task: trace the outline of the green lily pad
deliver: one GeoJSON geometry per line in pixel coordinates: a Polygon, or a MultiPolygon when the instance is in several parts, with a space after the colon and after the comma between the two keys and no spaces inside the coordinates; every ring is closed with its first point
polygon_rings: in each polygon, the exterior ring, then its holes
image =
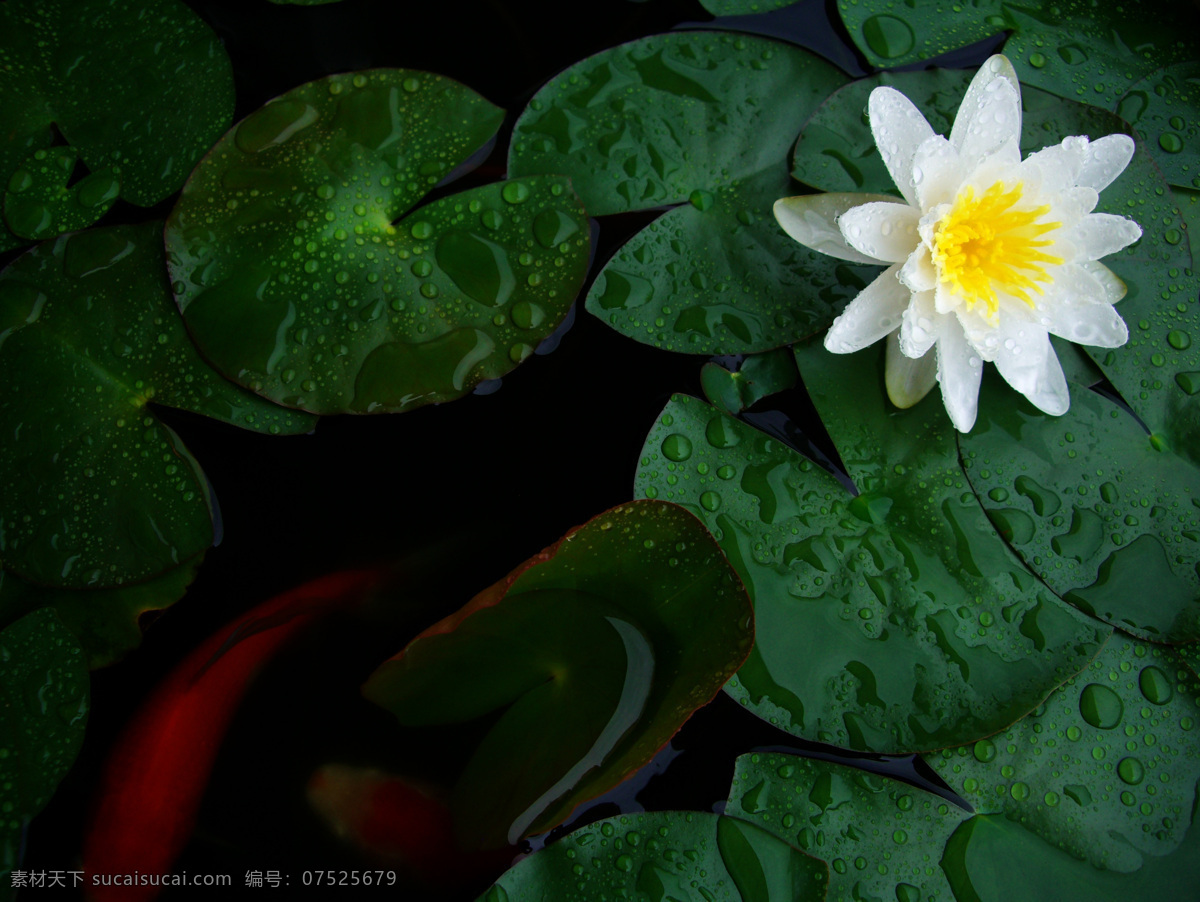
{"type": "Polygon", "coordinates": [[[1038,705],[1048,692],[1093,656],[1109,630],[1063,604],[1023,567],[990,527],[959,468],[953,435],[936,398],[897,415],[887,410],[874,350],[842,357],[818,350],[821,379],[815,378],[810,354],[800,368],[861,493],[855,498],[831,475],[798,453],[693,398],[674,397],[646,439],[634,494],[677,502],[700,517],[718,541],[750,592],[757,622],[756,648],[727,691],[756,714],[803,738],[881,754],[954,745],[997,731],[1038,705]],[[835,420],[829,411],[845,408],[847,417],[835,420]]]}
{"type": "MultiPolygon", "coordinates": [[[[120,196],[133,203],[148,207],[178,190],[196,162],[231,121],[234,103],[231,65],[221,43],[209,27],[179,0],[8,0],[0,5],[0,92],[5,98],[0,118],[0,185],[12,187],[10,179],[35,150],[50,148],[55,127],[91,169],[95,182],[82,181],[76,197],[85,209],[90,195],[106,196],[110,167],[120,167],[120,196]]],[[[27,237],[47,237],[46,230],[58,225],[65,229],[80,227],[79,210],[64,218],[60,209],[50,224],[30,236],[30,213],[6,201],[5,213],[15,231],[27,237]]],[[[0,246],[11,247],[21,243],[3,228],[0,246]]]]}
{"type": "Polygon", "coordinates": [[[980,419],[971,433],[959,436],[964,470],[994,525],[1023,559],[1056,593],[1085,612],[1149,640],[1177,643],[1200,640],[1200,504],[1200,470],[1172,453],[1154,448],[1141,425],[1120,406],[1093,392],[1072,387],[1070,409],[1061,417],[1047,417],[1023,402],[1015,405],[1010,391],[989,379],[981,396],[980,419]]]}
{"type": "Polygon", "coordinates": [[[197,557],[188,562],[146,582],[113,589],[62,589],[37,586],[0,569],[0,624],[6,624],[34,610],[47,607],[54,608],[62,622],[83,646],[90,670],[105,667],[117,661],[140,644],[142,636],[140,619],[143,614],[167,608],[182,597],[195,576],[203,557],[197,557]]]}
{"type": "Polygon", "coordinates": [[[1177,188],[1172,188],[1172,197],[1182,216],[1187,243],[1193,262],[1200,256],[1200,191],[1177,188]]]}
{"type": "Polygon", "coordinates": [[[709,813],[668,811],[621,815],[591,823],[537,853],[521,860],[484,893],[477,902],[535,902],[549,898],[561,902],[592,902],[603,899],[646,899],[679,902],[818,902],[824,898],[828,874],[824,865],[751,823],[709,813]]]}
{"type": "Polygon", "coordinates": [[[1163,856],[1177,848],[1191,825],[1200,770],[1200,747],[1195,739],[1200,713],[1200,682],[1171,650],[1116,633],[1092,664],[1051,696],[1043,707],[1004,732],[965,748],[949,749],[927,758],[941,776],[981,813],[1003,814],[1049,843],[1104,870],[1127,872],[1138,870],[1146,856],[1163,856]]]}
{"type": "Polygon", "coordinates": [[[969,902],[1006,902],[1017,899],[1039,902],[1084,902],[1192,898],[1200,875],[1200,829],[1187,829],[1192,815],[1184,814],[1186,836],[1180,845],[1163,857],[1145,856],[1142,868],[1132,873],[1098,869],[1043,840],[1023,822],[1000,815],[964,812],[940,797],[910,785],[841,765],[778,754],[759,753],[738,758],[726,814],[749,821],[830,864],[829,902],[920,902],[926,900],[969,902]]]}
{"type": "Polygon", "coordinates": [[[1130,331],[1128,344],[1114,349],[1089,351],[1104,373],[1150,430],[1153,444],[1200,466],[1200,346],[1200,278],[1194,276],[1186,226],[1161,175],[1146,154],[1139,149],[1123,177],[1101,196],[1098,211],[1132,215],[1145,230],[1139,242],[1103,261],[1127,284],[1128,292],[1118,308],[1130,331]]]}
{"type": "Polygon", "coordinates": [[[737,414],[764,398],[795,386],[798,375],[791,352],[787,348],[745,358],[735,372],[728,370],[716,363],[706,363],[701,371],[701,383],[706,396],[714,405],[728,413],[737,414]]]}
{"type": "Polygon", "coordinates": [[[408,70],[379,70],[327,77],[299,87],[263,106],[225,135],[193,175],[168,222],[165,241],[178,304],[201,351],[231,379],[277,402],[321,413],[398,411],[461,397],[481,381],[507,374],[559,325],[583,284],[591,237],[586,214],[564,178],[546,176],[488,185],[412,208],[493,136],[504,113],[467,88],[442,76],[408,70]]]}
{"type": "Polygon", "coordinates": [[[833,66],[805,50],[758,37],[709,31],[653,36],[610,49],[574,65],[540,90],[516,123],[509,159],[510,174],[567,173],[593,216],[676,205],[624,245],[602,271],[588,294],[587,309],[623,334],[655,347],[695,354],[751,353],[769,350],[813,333],[831,320],[837,305],[864,287],[872,270],[830,258],[796,244],[782,232],[769,213],[774,200],[794,192],[787,175],[787,154],[799,128],[819,102],[846,79],[833,66]]]}
{"type": "Polygon", "coordinates": [[[152,414],[150,403],[189,410],[260,432],[293,433],[312,429],[313,418],[272,405],[228,383],[199,357],[171,300],[164,277],[160,222],[78,232],[37,246],[0,273],[0,395],[0,471],[22,475],[22,479],[0,483],[0,552],[4,569],[43,586],[109,588],[152,578],[201,553],[212,541],[208,483],[178,437],[152,414]]]}
{"type": "Polygon", "coordinates": [[[700,0],[701,5],[709,12],[716,16],[735,16],[750,15],[768,12],[796,4],[797,0],[700,0]]]}
{"type": "Polygon", "coordinates": [[[949,900],[953,896],[942,869],[930,866],[954,829],[971,815],[940,797],[916,787],[845,765],[774,753],[751,753],[737,758],[725,815],[751,822],[828,864],[830,871],[828,902],[949,900]]]}
{"type": "Polygon", "coordinates": [[[458,612],[414,639],[401,654],[382,665],[364,685],[364,694],[409,725],[455,723],[502,711],[459,779],[451,799],[458,832],[464,848],[500,847],[560,823],[580,802],[607,791],[651,759],[696,709],[710,700],[744,660],[753,639],[752,616],[745,590],[702,524],[678,507],[658,502],[633,502],[602,514],[525,563],[458,612]]]}
{"type": "Polygon", "coordinates": [[[1185,0],[1130,0],[1119,5],[1092,4],[1079,0],[1065,0],[1050,7],[1012,4],[1003,0],[984,0],[968,5],[942,0],[903,5],[892,0],[839,0],[838,10],[852,40],[874,66],[893,67],[928,59],[1005,32],[1011,32],[1003,48],[1023,81],[1068,98],[1079,98],[1111,109],[1134,83],[1160,66],[1198,57],[1200,45],[1183,26],[1195,12],[1185,0]]]}
{"type": "Polygon", "coordinates": [[[116,200],[120,190],[119,170],[112,166],[90,174],[71,187],[67,187],[78,160],[78,153],[74,147],[52,147],[35,151],[11,176],[4,194],[4,214],[6,222],[14,234],[24,239],[43,240],[64,232],[85,228],[104,215],[116,200]]]}
{"type": "Polygon", "coordinates": [[[0,631],[0,813],[0,880],[10,886],[9,872],[19,864],[20,836],[25,824],[46,805],[58,784],[72,764],[82,744],[89,705],[89,680],[83,653],[74,637],[65,629],[53,611],[43,608],[24,617],[0,631]]]}
{"type": "Polygon", "coordinates": [[[1159,69],[1134,85],[1121,99],[1116,108],[1117,114],[1133,125],[1139,140],[1150,149],[1168,181],[1174,186],[1200,189],[1200,62],[1192,60],[1159,69]]]}

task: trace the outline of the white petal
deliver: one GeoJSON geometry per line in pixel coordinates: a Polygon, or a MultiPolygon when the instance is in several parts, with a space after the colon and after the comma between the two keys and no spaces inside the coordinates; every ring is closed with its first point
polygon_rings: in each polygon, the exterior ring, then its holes
{"type": "MultiPolygon", "coordinates": [[[[1054,185],[1050,183],[1045,194],[1039,199],[1043,202],[1049,202],[1051,208],[1041,219],[1043,221],[1060,223],[1061,230],[1068,230],[1094,209],[1099,197],[1098,192],[1089,187],[1078,187],[1056,192],[1054,185]]],[[[1053,237],[1059,232],[1050,232],[1047,237],[1053,237]]]]}
{"type": "Polygon", "coordinates": [[[1046,332],[1031,325],[1025,325],[1021,339],[1004,341],[995,359],[996,366],[1006,381],[1025,396],[1038,408],[1051,415],[1061,415],[1069,408],[1069,392],[1064,374],[1046,332]]]}
{"type": "Polygon", "coordinates": [[[924,398],[936,383],[936,354],[926,354],[919,358],[913,358],[906,355],[901,351],[897,333],[893,332],[888,336],[886,348],[885,367],[885,386],[890,400],[898,408],[905,409],[914,405],[924,398]]]}
{"type": "Polygon", "coordinates": [[[1103,190],[1125,169],[1132,157],[1134,150],[1134,140],[1127,135],[1113,134],[1089,143],[1085,151],[1085,161],[1076,181],[1077,185],[1094,188],[1098,192],[1103,190]]]}
{"type": "Polygon", "coordinates": [[[973,426],[977,416],[979,388],[982,372],[982,361],[968,342],[955,316],[941,318],[936,350],[937,360],[937,380],[940,385],[943,401],[953,424],[959,432],[968,432],[973,426]]]}
{"type": "Polygon", "coordinates": [[[1103,301],[1081,301],[1068,308],[1064,305],[1047,327],[1048,331],[1074,343],[1095,347],[1111,348],[1123,346],[1129,338],[1126,324],[1112,305],[1103,301]]]}
{"type": "Polygon", "coordinates": [[[894,198],[883,195],[842,193],[828,193],[780,199],[774,203],[773,211],[776,219],[787,234],[799,243],[824,254],[857,263],[877,263],[881,262],[849,247],[837,225],[837,219],[852,207],[871,202],[895,202],[894,198]]]}
{"type": "Polygon", "coordinates": [[[939,281],[935,287],[935,309],[938,314],[950,314],[956,311],[963,303],[961,299],[950,290],[947,283],[939,281]]]}
{"type": "Polygon", "coordinates": [[[949,141],[958,151],[968,171],[972,170],[985,160],[999,154],[1007,161],[1016,162],[1020,161],[1019,141],[1021,125],[1021,106],[1019,90],[1015,81],[1004,74],[1004,65],[995,66],[995,56],[982,67],[970,86],[957,114],[949,141]]]}
{"type": "Polygon", "coordinates": [[[935,132],[914,104],[900,92],[888,87],[877,87],[871,93],[868,104],[868,113],[873,135],[882,158],[897,187],[909,204],[915,204],[917,200],[912,174],[913,159],[918,147],[935,132]]]}
{"type": "Polygon", "coordinates": [[[990,86],[998,79],[1006,81],[1017,93],[1019,98],[1020,86],[1018,77],[1010,62],[1003,55],[997,54],[989,58],[978,70],[970,83],[958,110],[949,138],[957,149],[963,146],[970,118],[964,114],[977,109],[983,101],[985,93],[989,93],[990,86]]]}
{"type": "Polygon", "coordinates": [[[1096,261],[1088,261],[1078,265],[1095,278],[1100,285],[1104,293],[1103,298],[1108,304],[1114,304],[1121,300],[1127,292],[1127,286],[1114,272],[1104,265],[1096,261]]]}
{"type": "Polygon", "coordinates": [[[1142,234],[1142,230],[1136,222],[1125,217],[1102,213],[1086,215],[1065,237],[1076,246],[1076,260],[1096,260],[1122,249],[1138,240],[1142,234]]]}
{"type": "Polygon", "coordinates": [[[853,353],[874,343],[899,327],[901,316],[911,297],[909,290],[898,281],[897,274],[900,265],[894,265],[886,270],[860,293],[835,320],[827,333],[824,343],[826,349],[834,353],[853,353]]]}
{"type": "Polygon", "coordinates": [[[921,242],[907,259],[899,273],[900,280],[913,292],[933,291],[937,282],[937,273],[929,249],[925,244],[921,242]]]}
{"type": "Polygon", "coordinates": [[[900,262],[906,260],[918,243],[917,226],[920,216],[919,210],[911,206],[895,202],[875,202],[854,207],[841,216],[838,223],[846,242],[853,248],[872,258],[888,262],[900,262]]]}
{"type": "Polygon", "coordinates": [[[1030,155],[1022,164],[1022,168],[1036,167],[1041,171],[1044,182],[1060,189],[1079,184],[1077,180],[1085,162],[1088,139],[1080,137],[1068,137],[1059,144],[1046,147],[1030,155]]]}
{"type": "Polygon", "coordinates": [[[898,340],[899,347],[908,358],[923,358],[935,342],[939,333],[937,322],[940,316],[934,308],[934,291],[923,291],[913,295],[912,300],[904,312],[898,340]]]}
{"type": "Polygon", "coordinates": [[[934,135],[919,146],[913,159],[912,176],[921,210],[926,211],[935,205],[952,202],[963,180],[965,174],[957,151],[945,137],[934,135]]]}
{"type": "MultiPolygon", "coordinates": [[[[1070,265],[1059,268],[1052,288],[1038,304],[1039,321],[1049,332],[1075,343],[1097,347],[1117,347],[1123,345],[1128,337],[1127,327],[1108,299],[1111,286],[1106,286],[1103,280],[1081,266],[1070,265]]],[[[1114,279],[1112,273],[1105,270],[1114,279]]]]}

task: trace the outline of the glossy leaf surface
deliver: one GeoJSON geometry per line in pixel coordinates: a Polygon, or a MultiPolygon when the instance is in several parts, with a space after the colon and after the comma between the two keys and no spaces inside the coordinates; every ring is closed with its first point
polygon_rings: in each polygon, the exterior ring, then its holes
{"type": "Polygon", "coordinates": [[[228,382],[204,362],[189,339],[165,284],[159,222],[84,231],[38,245],[0,274],[0,431],[7,437],[0,445],[0,470],[23,477],[0,485],[0,552],[6,570],[45,586],[108,588],[156,576],[199,554],[212,540],[207,481],[178,437],[152,414],[149,403],[189,410],[260,432],[302,432],[313,428],[313,418],[272,405],[228,382]]]}
{"type": "Polygon", "coordinates": [[[62,622],[82,645],[90,668],[95,669],[114,663],[141,643],[142,633],[139,617],[148,612],[162,610],[180,599],[196,575],[201,559],[197,557],[148,581],[111,589],[67,589],[37,586],[10,573],[0,572],[0,624],[7,623],[30,611],[47,607],[54,609],[62,622]]]}
{"type": "Polygon", "coordinates": [[[767,12],[785,7],[793,4],[797,0],[701,0],[701,5],[715,16],[733,16],[750,15],[767,12]]]}
{"type": "Polygon", "coordinates": [[[1192,820],[1200,763],[1195,733],[1200,723],[1200,683],[1172,650],[1115,633],[1100,655],[1083,671],[1053,694],[1039,710],[1001,733],[965,747],[927,756],[940,775],[981,813],[1002,814],[1057,847],[1102,869],[1124,872],[1138,870],[1146,857],[1167,855],[1180,844],[1192,820]]]}
{"type": "Polygon", "coordinates": [[[859,750],[898,752],[956,744],[995,732],[1038,705],[1048,692],[1093,656],[1108,631],[1064,605],[1023,568],[990,527],[959,468],[952,430],[935,398],[897,416],[887,410],[874,350],[851,356],[828,355],[820,346],[802,356],[801,371],[862,494],[853,498],[834,477],[792,449],[694,399],[675,396],[649,434],[635,481],[635,494],[678,502],[703,519],[752,594],[758,626],[755,650],[728,691],[758,715],[801,737],[859,750]]]}
{"type": "MultiPolygon", "coordinates": [[[[128,723],[109,756],[97,792],[97,799],[83,849],[83,870],[91,874],[167,873],[189,838],[222,739],[244,695],[261,668],[296,635],[326,614],[358,606],[384,575],[380,571],[349,571],[320,578],[268,600],[207,638],[170,673],[128,723]]],[[[109,884],[94,888],[91,899],[128,902],[153,898],[158,886],[109,884]]]]}
{"type": "Polygon", "coordinates": [[[1040,902],[1123,902],[1139,900],[1192,898],[1200,872],[1200,830],[1193,824],[1180,846],[1162,857],[1147,857],[1141,869],[1132,873],[1098,869],[1043,840],[1020,823],[1000,815],[970,814],[925,790],[838,764],[766,753],[742,756],[737,762],[727,814],[748,820],[830,864],[829,902],[860,902],[865,899],[904,902],[1001,902],[1018,899],[1040,902]]]}
{"type": "Polygon", "coordinates": [[[3,195],[4,217],[11,231],[22,239],[43,240],[64,232],[84,228],[92,224],[110,208],[118,196],[120,188],[119,171],[112,166],[90,174],[75,184],[67,186],[78,162],[78,152],[71,146],[36,150],[11,176],[3,195]]]}
{"type": "Polygon", "coordinates": [[[727,413],[736,414],[751,406],[763,398],[794,387],[798,377],[793,357],[788,349],[779,349],[768,353],[747,357],[733,372],[714,362],[706,363],[701,370],[701,381],[704,392],[709,401],[727,413]]]}
{"type": "Polygon", "coordinates": [[[675,351],[702,354],[744,353],[768,350],[812,333],[831,320],[835,305],[863,287],[870,270],[817,254],[786,238],[769,213],[774,200],[791,192],[786,158],[797,131],[819,102],[846,79],[834,67],[804,50],[757,37],[709,31],[649,37],[602,52],[571,67],[541,89],[517,122],[509,158],[510,174],[566,173],[591,213],[600,215],[680,204],[629,240],[606,266],[588,294],[587,309],[620,332],[641,342],[675,351]]]}
{"type": "Polygon", "coordinates": [[[42,810],[74,760],[82,744],[89,707],[89,681],[83,651],[52,610],[41,610],[28,614],[0,631],[0,813],[0,877],[7,884],[11,883],[7,872],[17,866],[21,832],[28,820],[42,810]]]}
{"type": "Polygon", "coordinates": [[[828,876],[825,866],[753,824],[708,813],[690,812],[655,812],[617,816],[592,823],[516,864],[478,902],[531,902],[550,898],[564,902],[589,902],[607,898],[670,899],[679,902],[817,902],[824,899],[828,876]]]}
{"type": "Polygon", "coordinates": [[[708,702],[744,660],[753,638],[752,616],[744,588],[701,523],[678,507],[658,502],[633,502],[595,517],[479,595],[456,614],[425,631],[371,676],[363,693],[409,726],[463,722],[501,711],[455,786],[452,802],[460,842],[467,848],[497,848],[558,824],[581,802],[607,791],[651,759],[695,709],[708,702]]]}
{"type": "Polygon", "coordinates": [[[1088,613],[1125,630],[1154,641],[1189,642],[1200,638],[1200,534],[1195,527],[1200,514],[1200,472],[1189,462],[1153,446],[1143,427],[1126,410],[1095,392],[1072,387],[1070,409],[1061,417],[1047,417],[1024,403],[1014,404],[1009,390],[989,379],[981,399],[981,416],[972,432],[959,437],[965,472],[994,525],[1027,564],[1061,597],[1088,613]]]}
{"type": "MultiPolygon", "coordinates": [[[[176,0],[10,0],[0,5],[0,93],[6,98],[0,113],[0,187],[13,188],[9,180],[33,151],[51,146],[56,128],[96,177],[113,166],[121,168],[120,196],[146,207],[177,190],[200,157],[227,126],[232,116],[234,96],[230,62],[217,36],[183,3],[176,0]]],[[[27,210],[19,215],[6,203],[5,215],[16,229],[33,218],[27,210]]],[[[61,229],[78,228],[79,222],[55,217],[51,204],[47,213],[61,229]]],[[[5,230],[0,249],[20,244],[5,230]]],[[[91,184],[81,195],[101,186],[91,184]]]]}
{"type": "Polygon", "coordinates": [[[231,379],[279,403],[320,413],[398,411],[461,397],[484,379],[497,378],[515,367],[560,323],[582,285],[591,242],[587,217],[565,178],[549,176],[489,185],[413,207],[492,138],[504,114],[473,91],[445,77],[410,70],[380,69],[325,78],[294,89],[251,114],[221,140],[191,178],[167,225],[167,249],[177,301],[200,348],[231,379]]]}
{"type": "Polygon", "coordinates": [[[1070,0],[1047,7],[1007,3],[1002,0],[984,0],[965,6],[941,0],[907,5],[885,0],[839,0],[838,10],[851,38],[874,66],[893,67],[934,57],[1006,31],[1012,32],[1002,48],[1018,72],[1020,80],[1068,98],[1087,97],[1089,101],[1110,109],[1132,84],[1157,67],[1197,57],[1198,41],[1178,27],[1192,14],[1187,2],[1134,0],[1117,6],[1070,0]]]}
{"type": "Polygon", "coordinates": [[[916,787],[849,766],[776,753],[765,752],[741,755],[736,762],[725,814],[755,824],[828,864],[831,874],[827,902],[856,902],[863,899],[909,902],[952,899],[951,889],[941,868],[934,866],[948,837],[970,814],[945,800],[916,787]]]}
{"type": "Polygon", "coordinates": [[[1116,107],[1117,114],[1133,125],[1138,138],[1150,151],[1170,184],[1190,188],[1200,188],[1200,61],[1191,60],[1158,69],[1132,86],[1116,107]]]}

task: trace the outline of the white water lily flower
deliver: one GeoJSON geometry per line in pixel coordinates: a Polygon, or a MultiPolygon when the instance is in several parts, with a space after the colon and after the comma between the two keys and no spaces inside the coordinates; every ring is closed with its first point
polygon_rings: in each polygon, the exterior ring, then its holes
{"type": "Polygon", "coordinates": [[[1066,381],[1048,335],[1091,346],[1116,348],[1128,339],[1128,330],[1113,306],[1125,293],[1125,284],[1097,260],[1135,242],[1142,229],[1127,217],[1093,213],[1100,192],[1124,170],[1135,148],[1129,136],[1073,137],[1020,159],[1021,104],[1017,77],[1006,57],[989,58],[969,85],[948,139],[936,134],[912,102],[893,88],[877,87],[868,98],[870,125],[882,157],[905,202],[883,195],[827,194],[781,199],[773,207],[778,222],[792,238],[822,253],[855,262],[888,264],[888,269],[862,291],[832,324],[824,344],[833,353],[851,353],[887,337],[886,383],[889,396],[899,408],[916,404],[937,382],[954,427],[966,433],[975,423],[983,361],[993,361],[1004,378],[1042,411],[1060,416],[1070,405],[1066,381]]]}

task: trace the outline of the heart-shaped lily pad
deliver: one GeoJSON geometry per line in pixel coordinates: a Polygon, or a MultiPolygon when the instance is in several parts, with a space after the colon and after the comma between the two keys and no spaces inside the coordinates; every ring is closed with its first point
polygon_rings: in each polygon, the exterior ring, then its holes
{"type": "Polygon", "coordinates": [[[774,200],[793,192],[787,174],[787,155],[797,131],[819,102],[846,79],[833,66],[805,50],[758,37],[706,30],[649,37],[602,52],[571,67],[540,90],[516,123],[509,161],[510,173],[562,172],[570,175],[588,210],[599,215],[681,204],[638,233],[610,260],[588,294],[587,309],[617,330],[643,343],[687,353],[726,354],[766,351],[810,334],[831,320],[835,306],[865,286],[868,269],[820,255],[789,240],[768,213],[774,200]]]}
{"type": "Polygon", "coordinates": [[[118,169],[111,167],[92,173],[68,188],[68,183],[76,167],[79,155],[74,147],[60,147],[37,150],[11,175],[3,199],[5,220],[14,234],[25,239],[42,240],[63,232],[84,228],[92,224],[110,208],[119,194],[120,184],[118,169]]]}
{"type": "Polygon", "coordinates": [[[0,879],[10,886],[9,872],[19,864],[21,832],[27,822],[44,807],[81,748],[89,706],[89,681],[83,651],[52,610],[42,609],[26,615],[0,632],[0,814],[0,879]]]}
{"type": "Polygon", "coordinates": [[[590,233],[586,216],[565,179],[551,176],[492,184],[412,208],[492,137],[504,113],[458,82],[425,72],[382,69],[334,76],[303,85],[268,103],[228,132],[193,174],[168,222],[166,240],[176,299],[202,352],[231,379],[275,401],[320,413],[399,411],[461,397],[482,380],[499,377],[520,363],[562,320],[582,285],[589,256],[590,233]]]}
{"type": "MultiPolygon", "coordinates": [[[[1200,873],[1200,829],[1190,829],[1179,847],[1161,857],[1146,856],[1142,868],[1134,873],[1100,870],[1039,837],[1021,821],[996,814],[969,814],[938,796],[908,784],[841,765],[780,754],[755,753],[738,759],[726,815],[749,821],[830,864],[829,902],[923,902],[1006,902],[1017,899],[1039,902],[1082,902],[1192,898],[1200,873]]],[[[1053,756],[1048,741],[1045,756],[1053,756]]]]}
{"type": "MultiPolygon", "coordinates": [[[[121,167],[120,196],[147,207],[179,189],[197,160],[230,123],[234,101],[231,65],[219,39],[183,2],[172,0],[8,0],[0,5],[0,93],[6,99],[0,110],[0,185],[23,190],[9,181],[34,150],[50,148],[56,128],[99,180],[107,179],[110,167],[121,167]]],[[[15,231],[26,237],[46,237],[50,230],[62,231],[86,225],[103,211],[90,195],[108,193],[86,179],[76,194],[80,207],[91,209],[92,218],[81,222],[82,210],[48,204],[51,220],[30,236],[28,211],[6,203],[5,213],[15,231]]],[[[0,249],[22,243],[4,228],[0,249]]]]}
{"type": "Polygon", "coordinates": [[[90,670],[114,663],[140,644],[142,636],[140,619],[143,614],[164,609],[180,599],[195,576],[203,558],[199,556],[148,581],[113,589],[67,589],[40,587],[0,570],[0,624],[6,624],[31,611],[52,606],[68,630],[78,639],[84,650],[90,670]]]}
{"type": "Polygon", "coordinates": [[[313,428],[314,418],[274,406],[225,380],[201,359],[186,333],[165,281],[159,222],[78,232],[37,246],[0,273],[0,409],[0,470],[22,477],[0,483],[0,552],[4,569],[44,586],[108,588],[151,578],[202,552],[212,541],[208,483],[178,437],[151,413],[150,403],[190,410],[263,433],[303,432],[313,428]]]}
{"type": "Polygon", "coordinates": [[[728,413],[737,414],[764,398],[795,386],[798,376],[791,352],[787,349],[778,349],[771,352],[749,356],[734,370],[729,370],[715,362],[706,363],[701,371],[701,383],[706,397],[716,406],[728,413]]]}
{"type": "Polygon", "coordinates": [[[1002,814],[1053,845],[1108,871],[1137,871],[1146,857],[1166,856],[1181,843],[1191,824],[1200,770],[1200,749],[1195,738],[1200,724],[1200,682],[1173,651],[1116,633],[1101,653],[1089,666],[1049,697],[1045,705],[1004,732],[963,748],[947,750],[927,757],[942,777],[981,813],[1002,814]]]}
{"type": "Polygon", "coordinates": [[[1122,407],[1096,393],[1072,387],[1070,409],[1061,417],[1046,417],[1024,403],[1014,405],[1011,392],[989,380],[982,393],[979,421],[971,433],[959,437],[965,473],[993,522],[1026,563],[1059,595],[1099,619],[1154,641],[1193,642],[1200,639],[1200,470],[1173,454],[1153,447],[1143,427],[1122,407]]]}
{"type": "Polygon", "coordinates": [[[522,861],[503,875],[477,902],[535,902],[549,898],[561,902],[591,902],[602,899],[703,900],[707,902],[818,902],[824,898],[829,875],[826,866],[754,824],[709,813],[668,811],[621,815],[592,823],[522,861]]]}
{"type": "Polygon", "coordinates": [[[419,635],[398,656],[383,664],[364,685],[364,693],[408,725],[455,723],[502,711],[459,779],[451,799],[458,833],[464,848],[500,847],[560,823],[579,803],[610,789],[653,757],[696,709],[710,700],[744,660],[752,640],[752,616],[744,588],[701,523],[675,505],[633,501],[590,520],[479,595],[457,613],[419,635]]]}
{"type": "Polygon", "coordinates": [[[854,409],[832,434],[862,494],[852,497],[834,477],[792,449],[696,400],[675,396],[647,437],[634,494],[678,502],[700,517],[716,538],[752,595],[758,627],[755,650],[728,690],[752,711],[798,736],[854,749],[888,753],[955,745],[997,731],[1038,705],[1051,689],[1085,664],[1109,631],[1066,606],[1023,568],[988,524],[959,468],[953,436],[936,399],[901,414],[902,426],[886,411],[875,350],[836,359],[819,348],[821,380],[811,379],[808,357],[800,372],[822,393],[817,404],[828,425],[832,410],[854,409]]]}

